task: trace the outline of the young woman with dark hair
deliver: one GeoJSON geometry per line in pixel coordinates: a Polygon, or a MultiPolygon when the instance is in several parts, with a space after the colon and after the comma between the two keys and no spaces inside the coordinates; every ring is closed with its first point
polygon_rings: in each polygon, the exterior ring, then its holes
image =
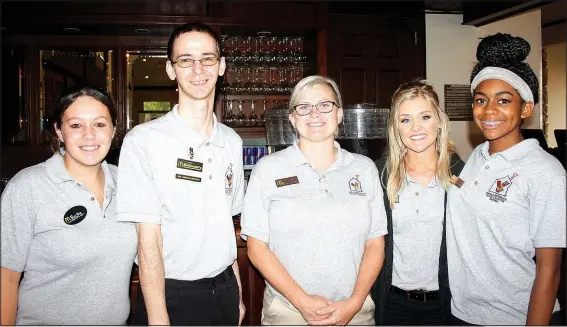
{"type": "Polygon", "coordinates": [[[90,87],[82,87],[67,91],[59,100],[57,121],[54,126],[57,137],[54,156],[42,163],[25,169],[14,176],[6,186],[1,199],[1,325],[23,324],[74,325],[122,325],[126,323],[130,310],[129,290],[132,267],[136,253],[137,236],[134,224],[116,222],[115,180],[117,168],[104,162],[116,130],[116,111],[110,98],[103,92],[90,87]]]}

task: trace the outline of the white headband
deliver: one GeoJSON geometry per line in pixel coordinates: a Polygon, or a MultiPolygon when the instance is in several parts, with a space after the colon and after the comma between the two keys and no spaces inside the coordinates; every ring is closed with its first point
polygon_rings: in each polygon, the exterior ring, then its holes
{"type": "Polygon", "coordinates": [[[486,80],[492,79],[496,79],[501,80],[509,84],[518,91],[522,99],[528,102],[534,102],[534,97],[532,92],[527,83],[521,78],[517,75],[511,71],[507,69],[496,67],[485,67],[476,75],[471,84],[471,93],[474,93],[474,89],[482,82],[486,80]]]}

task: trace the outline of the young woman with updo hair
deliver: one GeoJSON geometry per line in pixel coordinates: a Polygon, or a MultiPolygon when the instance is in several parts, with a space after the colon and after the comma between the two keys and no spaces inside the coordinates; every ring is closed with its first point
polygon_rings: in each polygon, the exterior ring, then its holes
{"type": "Polygon", "coordinates": [[[521,122],[531,116],[538,101],[539,82],[536,75],[529,65],[524,62],[530,51],[530,44],[522,38],[500,33],[482,39],[476,53],[478,61],[471,74],[472,107],[474,120],[487,140],[474,149],[460,175],[454,179],[448,195],[447,245],[450,287],[452,296],[451,309],[456,324],[497,325],[547,325],[558,317],[559,304],[556,297],[560,279],[561,254],[566,245],[566,212],[565,208],[566,172],[558,160],[542,149],[536,139],[522,139],[521,122]]]}

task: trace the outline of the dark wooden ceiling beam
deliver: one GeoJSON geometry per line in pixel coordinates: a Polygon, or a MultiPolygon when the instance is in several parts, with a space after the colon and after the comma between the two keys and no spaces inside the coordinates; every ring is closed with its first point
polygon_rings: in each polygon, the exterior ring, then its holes
{"type": "Polygon", "coordinates": [[[478,27],[498,21],[538,8],[546,4],[553,2],[555,0],[540,0],[506,1],[481,1],[463,0],[463,25],[470,25],[478,27]]]}

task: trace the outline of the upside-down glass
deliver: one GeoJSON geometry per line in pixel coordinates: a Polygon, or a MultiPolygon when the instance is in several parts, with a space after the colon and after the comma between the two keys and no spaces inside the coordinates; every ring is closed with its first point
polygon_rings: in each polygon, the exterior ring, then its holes
{"type": "Polygon", "coordinates": [[[226,108],[225,106],[226,113],[223,120],[225,123],[225,124],[230,126],[234,124],[235,117],[236,117],[233,112],[233,101],[231,100],[226,100],[225,102],[226,104],[226,108]]]}

